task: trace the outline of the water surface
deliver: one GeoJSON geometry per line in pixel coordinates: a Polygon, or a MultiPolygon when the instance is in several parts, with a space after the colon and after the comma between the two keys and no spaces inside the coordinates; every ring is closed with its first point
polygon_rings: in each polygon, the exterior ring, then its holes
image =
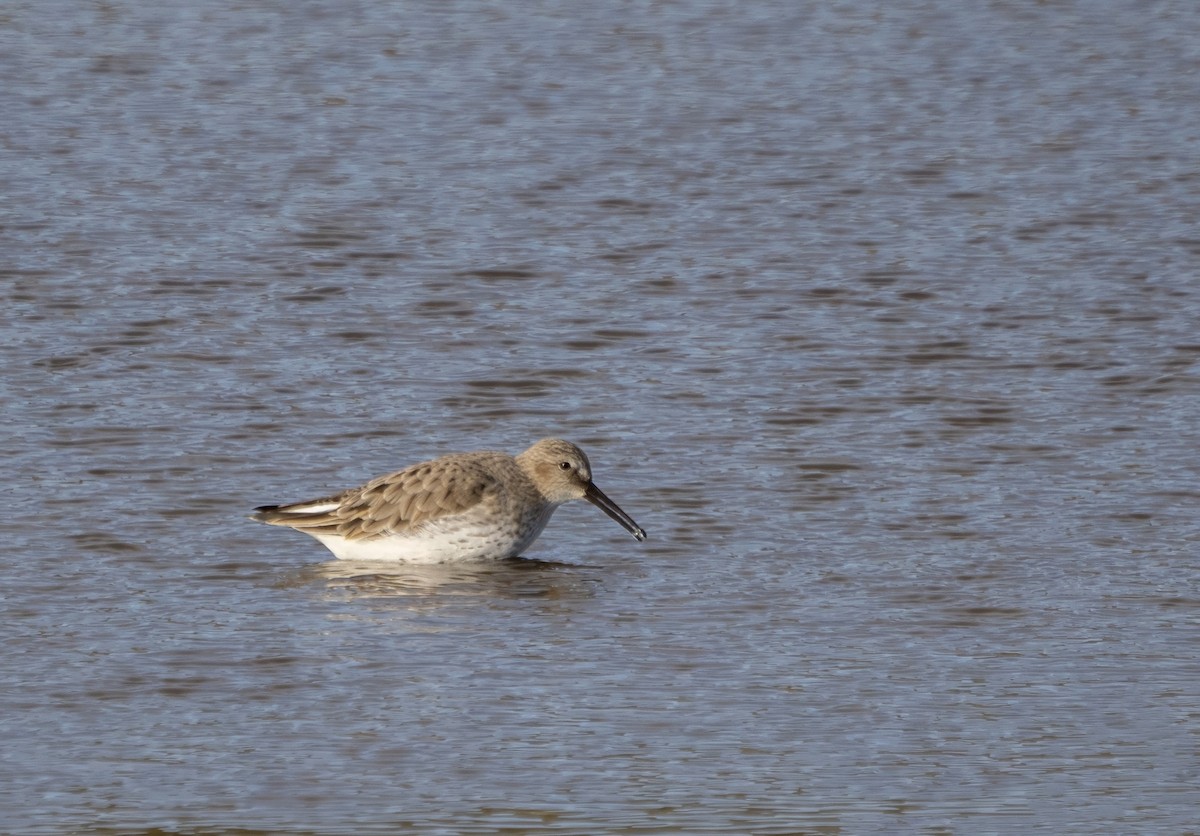
{"type": "Polygon", "coordinates": [[[170,831],[538,833],[1188,832],[1200,804],[1198,507],[1200,118],[1195,9],[1182,3],[534,3],[163,3],[9,3],[0,19],[0,223],[6,478],[0,812],[13,833],[170,831]],[[588,505],[565,506],[523,563],[388,570],[332,564],[317,542],[246,520],[253,505],[314,497],[430,456],[474,447],[516,451],[551,433],[582,444],[604,489],[650,532],[642,545],[588,505]]]}

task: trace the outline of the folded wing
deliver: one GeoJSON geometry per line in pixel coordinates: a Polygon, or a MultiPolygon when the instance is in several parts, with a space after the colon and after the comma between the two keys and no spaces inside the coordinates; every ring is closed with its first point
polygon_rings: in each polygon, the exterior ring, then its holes
{"type": "Polygon", "coordinates": [[[497,479],[484,468],[466,466],[440,460],[421,464],[375,479],[363,486],[321,499],[284,505],[258,507],[254,518],[265,523],[293,528],[313,534],[334,534],[353,540],[405,534],[439,519],[464,513],[496,496],[500,488],[497,479]]]}

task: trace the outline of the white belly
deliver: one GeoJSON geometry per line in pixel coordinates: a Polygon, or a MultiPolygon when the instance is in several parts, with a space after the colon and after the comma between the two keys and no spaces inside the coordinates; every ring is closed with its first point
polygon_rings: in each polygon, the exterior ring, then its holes
{"type": "Polygon", "coordinates": [[[405,534],[395,534],[369,539],[348,539],[338,535],[309,532],[332,552],[338,559],[361,561],[386,561],[429,564],[462,561],[502,559],[519,555],[539,536],[552,515],[554,507],[550,505],[544,513],[519,525],[511,523],[497,524],[494,519],[476,518],[466,515],[428,523],[416,531],[405,534]]]}

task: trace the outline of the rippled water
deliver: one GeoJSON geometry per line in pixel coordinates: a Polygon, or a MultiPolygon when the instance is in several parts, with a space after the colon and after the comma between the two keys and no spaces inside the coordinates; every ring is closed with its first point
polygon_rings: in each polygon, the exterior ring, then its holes
{"type": "Polygon", "coordinates": [[[1200,9],[1185,3],[403,3],[8,3],[0,13],[0,220],[7,515],[3,520],[0,811],[10,832],[497,832],[1188,832],[1200,805],[1199,428],[1200,9]],[[588,449],[600,486],[650,531],[642,545],[588,505],[563,507],[526,560],[491,566],[399,569],[333,564],[315,541],[246,520],[255,504],[308,498],[437,454],[476,447],[517,451],[551,433],[588,449]]]}

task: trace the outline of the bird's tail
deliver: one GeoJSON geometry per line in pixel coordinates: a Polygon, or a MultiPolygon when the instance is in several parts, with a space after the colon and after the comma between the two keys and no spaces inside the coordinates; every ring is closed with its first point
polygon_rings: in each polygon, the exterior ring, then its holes
{"type": "Polygon", "coordinates": [[[268,524],[296,528],[317,528],[330,525],[333,520],[330,515],[338,508],[338,503],[331,498],[283,505],[268,505],[257,507],[251,519],[268,524]]]}

